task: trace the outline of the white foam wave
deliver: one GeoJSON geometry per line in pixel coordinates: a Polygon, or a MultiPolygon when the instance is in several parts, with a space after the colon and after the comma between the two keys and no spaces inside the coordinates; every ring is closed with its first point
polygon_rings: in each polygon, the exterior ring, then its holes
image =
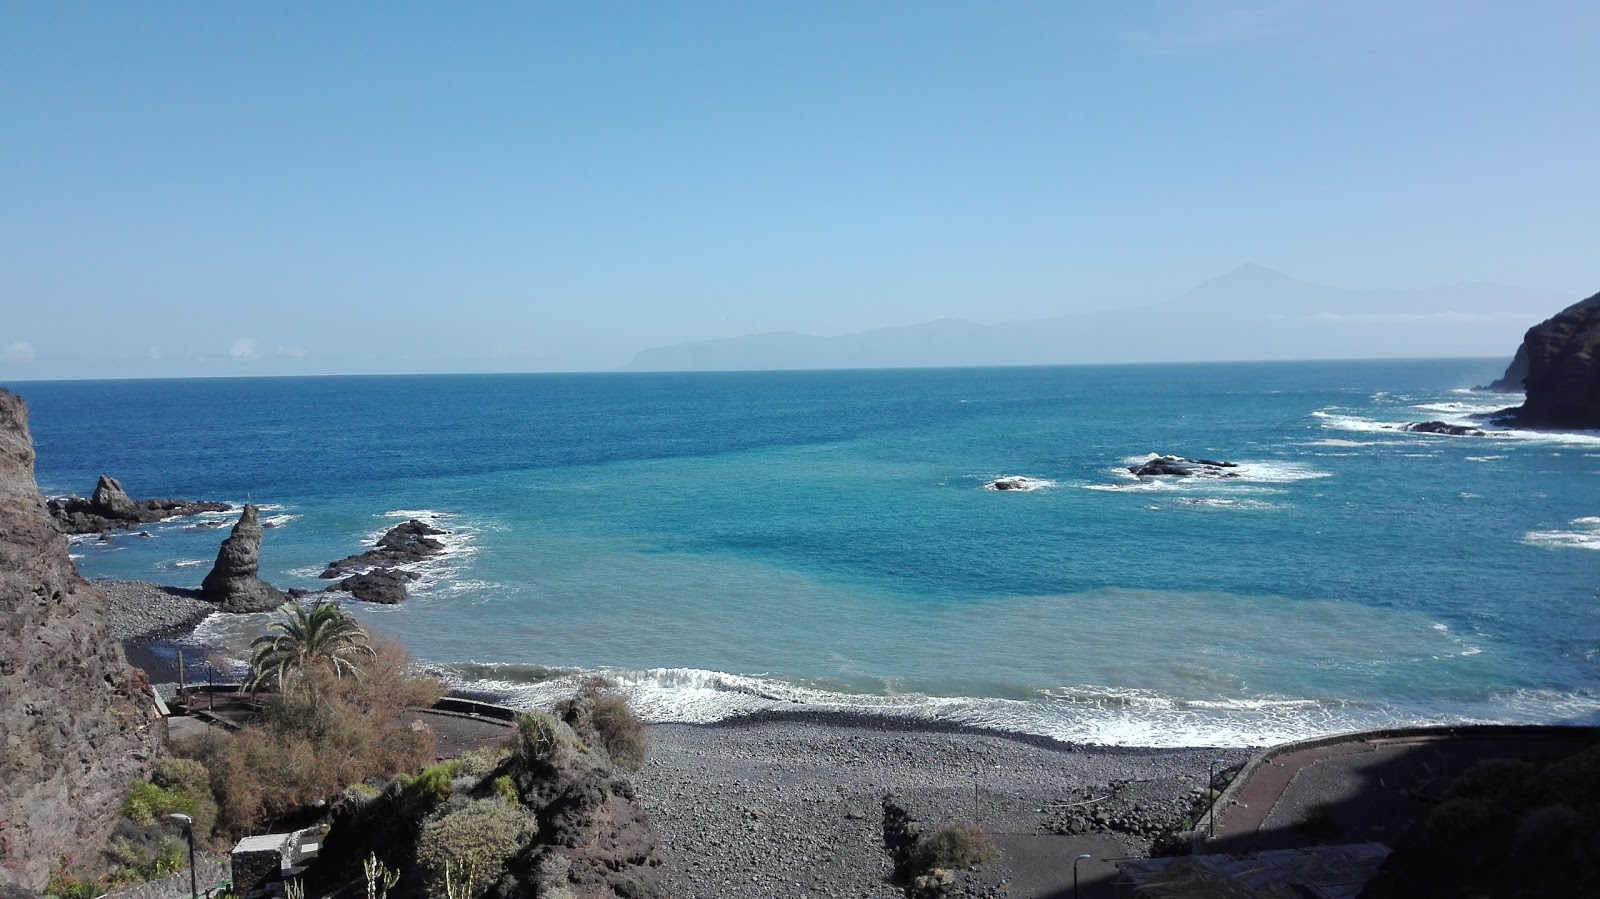
{"type": "Polygon", "coordinates": [[[286,513],[271,516],[261,519],[261,523],[265,527],[275,528],[284,526],[299,518],[300,516],[286,513]]]}
{"type": "Polygon", "coordinates": [[[1220,497],[1178,497],[1176,502],[1184,506],[1207,509],[1243,510],[1258,511],[1280,509],[1279,505],[1263,501],[1244,498],[1220,497]]]}
{"type": "MultiPolygon", "coordinates": [[[[1600,446],[1600,431],[1563,431],[1557,432],[1510,428],[1474,419],[1443,419],[1446,423],[1464,425],[1481,429],[1486,433],[1478,437],[1464,437],[1458,439],[1488,439],[1563,446],[1600,446]]],[[[1312,417],[1320,420],[1323,429],[1373,434],[1410,434],[1405,429],[1413,421],[1382,421],[1351,414],[1331,407],[1311,412],[1312,417]]],[[[1419,433],[1414,436],[1419,440],[1449,435],[1419,433]]]]}
{"type": "MultiPolygon", "coordinates": [[[[427,509],[417,510],[394,510],[375,516],[383,519],[405,521],[415,519],[447,532],[431,537],[442,544],[441,551],[423,560],[389,566],[418,575],[418,579],[408,584],[408,591],[413,594],[459,595],[472,589],[460,576],[470,569],[470,561],[478,552],[477,540],[483,528],[480,523],[464,519],[456,513],[427,509]]],[[[372,548],[393,525],[384,525],[368,533],[363,542],[363,549],[372,548]]],[[[318,577],[324,569],[308,567],[289,572],[298,576],[318,577]]],[[[358,572],[370,570],[369,566],[353,569],[358,572]]]]}
{"type": "Polygon", "coordinates": [[[1575,519],[1570,522],[1571,530],[1529,531],[1524,536],[1522,542],[1529,545],[1556,548],[1600,550],[1600,517],[1589,516],[1575,519]]]}
{"type": "Polygon", "coordinates": [[[176,568],[194,568],[203,566],[208,564],[207,560],[201,559],[184,559],[177,560],[172,564],[176,568]]]}
{"type": "MultiPolygon", "coordinates": [[[[1039,689],[1029,698],[940,696],[905,690],[890,682],[874,693],[847,692],[761,675],[739,675],[697,668],[555,670],[516,665],[474,664],[455,669],[471,671],[469,677],[443,672],[453,686],[497,694],[517,708],[547,708],[576,691],[584,678],[597,673],[613,679],[642,717],[651,722],[708,723],[763,711],[834,712],[873,714],[1023,733],[1088,744],[1167,747],[1198,746],[1254,746],[1368,728],[1433,724],[1544,722],[1600,715],[1600,697],[1583,692],[1520,691],[1420,712],[1378,705],[1277,695],[1175,697],[1150,690],[1091,685],[1039,689]]],[[[1459,656],[1475,656],[1483,650],[1458,638],[1459,656]]]]}
{"type": "Polygon", "coordinates": [[[1465,456],[1466,461],[1478,463],[1484,463],[1506,459],[1506,455],[1487,455],[1485,456],[1465,456]]]}
{"type": "Polygon", "coordinates": [[[1443,402],[1439,403],[1428,403],[1418,404],[1412,407],[1421,411],[1467,416],[1493,413],[1508,408],[1504,403],[1486,404],[1478,404],[1459,402],[1443,402]]]}

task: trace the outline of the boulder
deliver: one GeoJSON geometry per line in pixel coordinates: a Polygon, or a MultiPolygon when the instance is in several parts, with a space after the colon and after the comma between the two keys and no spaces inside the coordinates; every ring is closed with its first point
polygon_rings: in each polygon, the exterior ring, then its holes
{"type": "Polygon", "coordinates": [[[247,504],[229,536],[222,543],[215,564],[202,583],[202,598],[217,605],[220,611],[239,613],[261,612],[276,609],[289,599],[287,595],[258,578],[259,557],[263,534],[257,507],[247,504]]]}
{"type": "Polygon", "coordinates": [[[33,475],[34,455],[24,402],[0,388],[0,762],[0,891],[44,891],[52,868],[64,856],[90,857],[106,846],[119,819],[121,805],[133,780],[145,775],[158,742],[146,681],[127,663],[119,643],[110,637],[109,598],[79,575],[69,559],[66,538],[54,524],[33,475]]]}
{"type": "Polygon", "coordinates": [[[1191,460],[1176,456],[1167,455],[1154,458],[1138,466],[1130,466],[1127,471],[1139,477],[1162,476],[1187,477],[1197,476],[1230,478],[1239,476],[1237,471],[1231,471],[1239,466],[1235,463],[1199,459],[1191,460]]]}
{"type": "Polygon", "coordinates": [[[420,577],[414,573],[394,568],[380,568],[365,573],[348,576],[322,592],[349,592],[357,600],[386,604],[398,604],[407,598],[407,583],[420,577]]]}
{"type": "Polygon", "coordinates": [[[1425,433],[1455,436],[1486,436],[1486,431],[1475,427],[1452,424],[1437,420],[1407,424],[1401,430],[1418,433],[1425,433]]]}
{"type": "MultiPolygon", "coordinates": [[[[1571,306],[1527,331],[1517,355],[1526,361],[1526,374],[1522,381],[1526,396],[1523,406],[1509,411],[1508,423],[1524,427],[1565,428],[1600,428],[1600,313],[1600,292],[1571,306]]],[[[1518,361],[1514,360],[1502,381],[1511,380],[1516,373],[1518,361]]]]}

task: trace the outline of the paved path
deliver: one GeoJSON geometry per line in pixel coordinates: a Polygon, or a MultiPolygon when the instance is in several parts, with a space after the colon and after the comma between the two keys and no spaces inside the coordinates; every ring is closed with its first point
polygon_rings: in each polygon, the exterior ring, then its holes
{"type": "Polygon", "coordinates": [[[1326,844],[1373,841],[1393,846],[1400,834],[1421,825],[1452,781],[1481,760],[1493,758],[1555,759],[1576,751],[1596,737],[1593,729],[1573,728],[1569,733],[1557,728],[1538,735],[1491,736],[1441,733],[1390,738],[1368,737],[1288,752],[1259,767],[1235,795],[1232,805],[1217,809],[1216,832],[1206,851],[1231,853],[1326,844]]]}

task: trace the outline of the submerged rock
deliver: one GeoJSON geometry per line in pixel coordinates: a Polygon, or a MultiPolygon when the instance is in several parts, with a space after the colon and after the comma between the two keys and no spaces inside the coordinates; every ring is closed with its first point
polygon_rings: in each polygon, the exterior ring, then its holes
{"type": "Polygon", "coordinates": [[[1437,434],[1453,436],[1486,436],[1487,432],[1479,428],[1461,425],[1457,425],[1435,420],[1408,424],[1401,429],[1409,432],[1437,434]]]}
{"type": "Polygon", "coordinates": [[[258,578],[259,556],[263,535],[257,507],[247,504],[229,536],[222,543],[215,564],[202,583],[202,598],[217,605],[220,611],[240,613],[271,611],[287,601],[287,595],[258,578]]]}
{"type": "Polygon", "coordinates": [[[1030,491],[1054,483],[1050,481],[1022,476],[1003,476],[983,485],[987,489],[1002,491],[1030,491]]]}
{"type": "Polygon", "coordinates": [[[207,512],[231,511],[232,506],[226,503],[170,499],[133,500],[115,477],[102,474],[90,499],[73,496],[51,500],[46,504],[51,517],[61,531],[68,534],[104,533],[119,529],[129,529],[136,525],[207,512]]]}
{"type": "Polygon", "coordinates": [[[1200,459],[1192,460],[1177,456],[1166,455],[1153,458],[1141,465],[1127,467],[1129,472],[1139,477],[1160,476],[1189,477],[1197,476],[1210,477],[1239,477],[1238,472],[1230,470],[1239,467],[1236,463],[1200,459]]]}

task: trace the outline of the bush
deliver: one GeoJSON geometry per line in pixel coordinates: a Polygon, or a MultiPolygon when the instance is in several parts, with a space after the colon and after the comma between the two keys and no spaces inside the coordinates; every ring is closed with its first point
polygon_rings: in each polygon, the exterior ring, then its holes
{"type": "MultiPolygon", "coordinates": [[[[432,704],[444,691],[438,680],[410,675],[405,653],[396,643],[377,643],[375,657],[365,662],[358,677],[338,677],[323,668],[308,669],[298,676],[299,687],[293,696],[269,695],[261,718],[233,735],[213,730],[198,738],[172,747],[175,755],[202,763],[217,803],[217,831],[234,838],[273,823],[319,800],[332,802],[348,787],[374,777],[387,779],[422,766],[435,756],[432,731],[412,728],[406,712],[409,707],[432,704]]],[[[193,776],[191,770],[172,772],[174,778],[193,776]]]]}
{"type": "Polygon", "coordinates": [[[131,821],[143,825],[152,825],[165,815],[176,812],[192,816],[195,803],[194,798],[180,791],[166,789],[148,781],[136,780],[132,785],[122,807],[122,814],[131,821]]]}
{"type": "Polygon", "coordinates": [[[497,770],[511,755],[510,749],[496,747],[487,747],[479,749],[470,750],[461,754],[457,760],[458,766],[458,776],[469,776],[480,780],[497,770]]]}
{"type": "Polygon", "coordinates": [[[608,753],[616,765],[630,771],[639,771],[648,757],[648,734],[646,726],[633,711],[626,697],[596,684],[585,684],[584,696],[591,704],[591,722],[601,745],[608,753]]]}
{"type": "Polygon", "coordinates": [[[987,833],[975,825],[957,824],[944,827],[916,846],[912,856],[912,866],[914,874],[925,874],[937,869],[957,870],[988,863],[999,857],[1001,851],[987,833]]]}
{"type": "Polygon", "coordinates": [[[505,872],[507,862],[532,840],[539,830],[534,817],[522,808],[491,799],[474,801],[459,809],[431,819],[423,824],[415,857],[425,876],[431,894],[444,896],[447,873],[459,881],[463,870],[470,872],[475,885],[472,894],[496,883],[505,872]],[[453,870],[447,871],[447,862],[453,870]]]}
{"type": "Polygon", "coordinates": [[[518,719],[518,753],[525,763],[542,762],[546,761],[562,746],[586,753],[590,750],[580,742],[563,722],[548,713],[538,710],[522,713],[518,719]]]}

